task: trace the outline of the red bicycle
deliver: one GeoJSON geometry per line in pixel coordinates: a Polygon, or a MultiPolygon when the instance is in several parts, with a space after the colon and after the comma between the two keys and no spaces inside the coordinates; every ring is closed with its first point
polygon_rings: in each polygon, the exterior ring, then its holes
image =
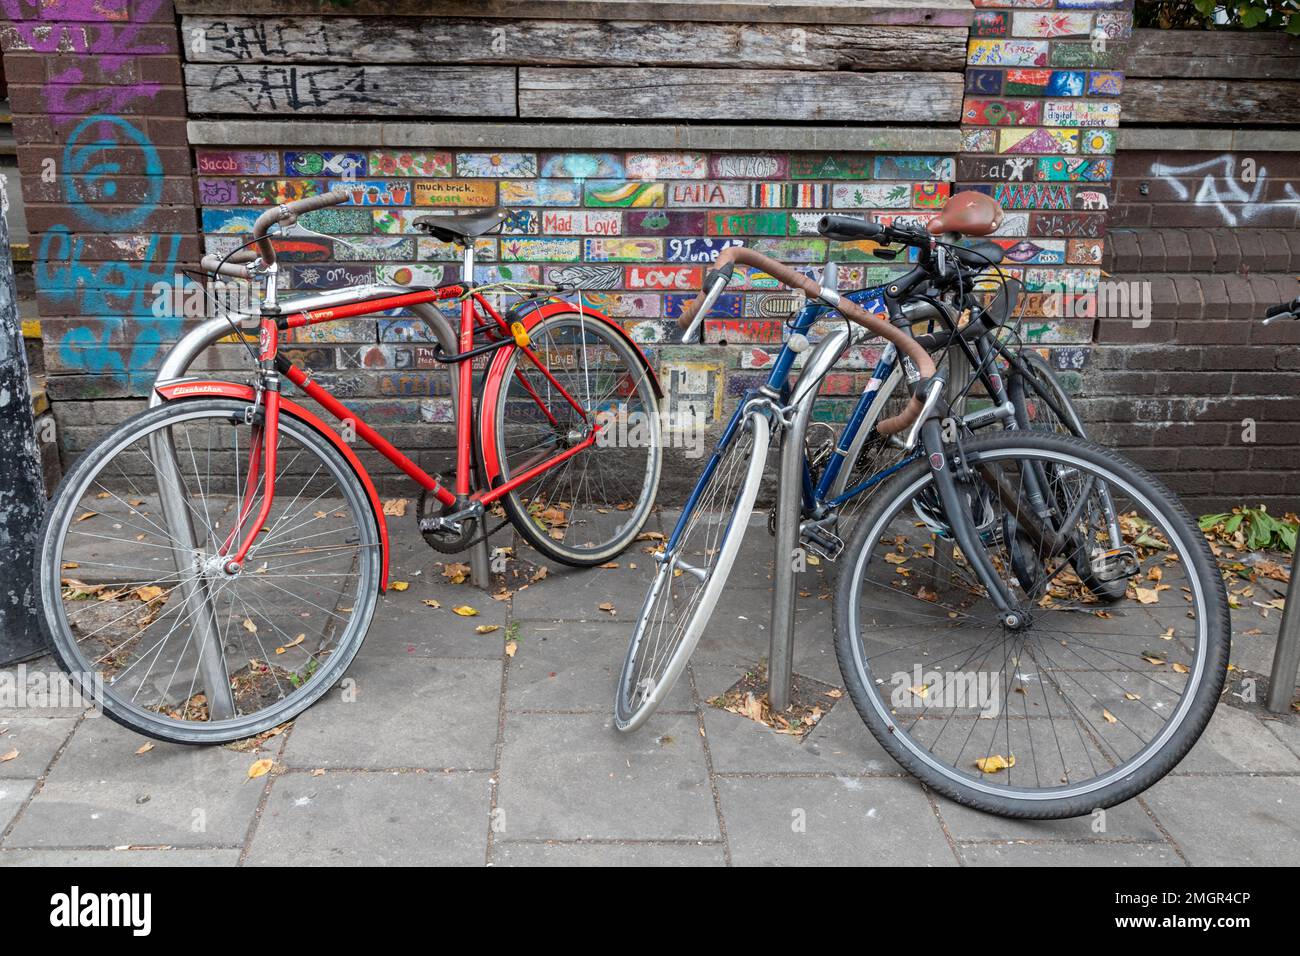
{"type": "Polygon", "coordinates": [[[183,376],[201,350],[231,334],[230,317],[211,318],[172,349],[155,385],[153,407],[124,422],[86,451],[65,476],[46,515],[36,583],[48,636],[67,673],[113,718],[149,736],[187,743],[222,742],[260,733],[298,714],[338,680],[359,648],[388,575],[388,532],[380,497],[353,442],[354,435],[412,479],[420,489],[417,517],[423,537],[438,550],[455,553],[486,536],[490,513],[498,503],[520,534],[548,558],[578,567],[603,564],[635,540],[653,508],[662,464],[660,386],[644,354],[621,327],[556,286],[474,283],[474,239],[499,229],[509,211],[425,216],[416,225],[464,248],[462,279],[429,288],[363,286],[280,300],[272,228],[291,226],[301,214],[349,199],[344,192],[331,192],[274,208],[258,218],[249,247],[223,258],[204,256],[203,271],[253,281],[261,291],[260,307],[241,316],[243,333],[258,331],[252,382],[183,376]],[[396,447],[279,351],[280,336],[297,328],[405,309],[425,321],[439,341],[433,356],[449,370],[455,411],[456,471],[450,487],[396,447]],[[334,430],[313,410],[280,394],[285,379],[344,427],[334,430]],[[501,315],[485,296],[498,289],[519,299],[501,315]],[[453,330],[440,308],[459,302],[459,327],[453,330]],[[475,359],[484,367],[476,389],[475,359]]]}

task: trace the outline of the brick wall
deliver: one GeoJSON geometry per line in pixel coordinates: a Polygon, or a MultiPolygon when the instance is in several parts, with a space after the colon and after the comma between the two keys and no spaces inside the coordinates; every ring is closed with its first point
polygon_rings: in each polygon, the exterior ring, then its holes
{"type": "Polygon", "coordinates": [[[1108,268],[1115,281],[1148,284],[1153,298],[1149,327],[1121,319],[1100,319],[1093,361],[1082,385],[1081,401],[1101,437],[1154,470],[1203,511],[1218,510],[1246,501],[1266,503],[1275,514],[1296,509],[1300,492],[1300,332],[1295,323],[1262,325],[1265,309],[1300,293],[1300,152],[1180,150],[1128,150],[1118,155],[1108,268]]]}

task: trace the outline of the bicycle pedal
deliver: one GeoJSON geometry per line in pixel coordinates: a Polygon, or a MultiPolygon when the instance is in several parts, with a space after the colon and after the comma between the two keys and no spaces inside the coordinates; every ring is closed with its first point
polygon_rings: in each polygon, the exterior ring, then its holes
{"type": "Polygon", "coordinates": [[[1135,576],[1141,569],[1141,563],[1136,550],[1133,546],[1126,545],[1119,548],[1094,553],[1090,560],[1090,570],[1100,581],[1111,581],[1135,576]]]}
{"type": "Polygon", "coordinates": [[[829,561],[835,561],[843,551],[844,543],[840,537],[827,529],[816,524],[806,523],[801,529],[801,542],[816,554],[829,561]]]}

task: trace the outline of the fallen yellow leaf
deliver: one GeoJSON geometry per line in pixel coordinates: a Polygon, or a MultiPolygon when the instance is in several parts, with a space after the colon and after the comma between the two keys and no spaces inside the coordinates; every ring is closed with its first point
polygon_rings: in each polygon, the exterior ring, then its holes
{"type": "Polygon", "coordinates": [[[616,613],[616,608],[611,602],[606,602],[599,605],[598,609],[609,613],[612,615],[616,613]]]}
{"type": "Polygon", "coordinates": [[[483,624],[485,625],[480,625],[475,628],[476,633],[483,634],[491,633],[499,629],[499,625],[491,624],[483,624]]]}
{"type": "Polygon", "coordinates": [[[1015,766],[1016,760],[1014,756],[1004,757],[1000,753],[982,758],[976,758],[975,763],[976,767],[982,772],[989,774],[995,773],[1015,766]]]}
{"type": "Polygon", "coordinates": [[[435,599],[425,599],[421,602],[428,606],[436,609],[441,608],[440,602],[435,599]]]}
{"type": "Polygon", "coordinates": [[[1108,723],[1112,724],[1117,723],[1117,718],[1106,709],[1103,707],[1102,715],[1103,719],[1108,723]]]}
{"type": "Polygon", "coordinates": [[[476,616],[479,614],[478,610],[471,606],[467,605],[462,605],[453,608],[454,613],[462,617],[476,616]]]}
{"type": "Polygon", "coordinates": [[[275,653],[280,654],[286,653],[287,649],[297,646],[305,640],[305,633],[300,633],[291,641],[277,648],[275,653]]]}
{"type": "Polygon", "coordinates": [[[273,760],[264,758],[255,762],[249,767],[248,774],[248,779],[255,779],[264,776],[272,769],[273,760]]]}
{"type": "Polygon", "coordinates": [[[382,509],[383,514],[387,516],[404,516],[408,501],[404,497],[397,499],[393,499],[383,502],[382,509]]]}
{"type": "Polygon", "coordinates": [[[513,641],[508,641],[505,646],[505,651],[508,657],[514,658],[517,650],[517,642],[513,641]]]}
{"type": "Polygon", "coordinates": [[[154,749],[154,743],[150,742],[144,744],[135,751],[135,755],[142,755],[154,749]]]}
{"type": "Polygon", "coordinates": [[[134,592],[136,597],[143,602],[147,603],[156,599],[164,595],[165,591],[162,587],[150,585],[141,587],[134,592]]]}
{"type": "Polygon", "coordinates": [[[258,629],[256,624],[249,618],[245,618],[242,622],[242,627],[250,633],[257,633],[258,629]]]}
{"type": "Polygon", "coordinates": [[[409,582],[405,581],[394,581],[390,583],[390,587],[394,590],[399,592],[407,590],[409,587],[409,582]]]}
{"type": "Polygon", "coordinates": [[[1174,671],[1181,674],[1189,673],[1189,668],[1185,665],[1175,661],[1171,666],[1174,671]]]}
{"type": "Polygon", "coordinates": [[[0,763],[11,761],[19,756],[20,751],[16,749],[11,749],[11,750],[0,756],[0,763]]]}

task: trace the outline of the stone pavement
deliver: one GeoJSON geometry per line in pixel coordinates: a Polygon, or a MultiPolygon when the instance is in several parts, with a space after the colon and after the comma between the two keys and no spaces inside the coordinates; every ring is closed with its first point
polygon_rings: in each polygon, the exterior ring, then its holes
{"type": "MultiPolygon", "coordinates": [[[[65,711],[0,711],[0,754],[19,753],[0,764],[0,865],[314,864],[616,864],[697,865],[801,864],[1146,866],[1295,864],[1300,853],[1300,724],[1228,696],[1193,753],[1168,777],[1139,798],[1109,811],[1105,833],[1093,833],[1090,818],[1051,822],[1013,822],[966,809],[927,792],[881,750],[844,698],[802,742],[705,704],[767,653],[769,539],[759,520],[748,538],[733,581],[684,681],[664,708],[636,735],[620,736],[610,722],[613,686],[653,560],[634,547],[611,569],[576,571],[552,566],[547,577],[503,601],[445,579],[409,522],[394,521],[394,577],[411,585],[382,599],[368,638],[343,684],[258,751],[157,745],[137,754],[144,740],[108,720],[65,711]],[[270,775],[250,781],[247,768],[262,756],[276,761],[270,775]],[[481,611],[477,618],[456,617],[449,608],[469,602],[481,611]],[[474,632],[484,622],[502,625],[490,635],[474,632]],[[513,657],[505,652],[507,635],[518,645],[513,657]]],[[[813,568],[797,616],[796,671],[839,686],[831,639],[829,590],[813,568]]],[[[1278,615],[1235,610],[1234,678],[1268,673],[1278,615]]],[[[504,531],[494,543],[513,544],[520,560],[540,560],[504,531]]],[[[654,518],[667,531],[672,514],[654,518]]]]}

